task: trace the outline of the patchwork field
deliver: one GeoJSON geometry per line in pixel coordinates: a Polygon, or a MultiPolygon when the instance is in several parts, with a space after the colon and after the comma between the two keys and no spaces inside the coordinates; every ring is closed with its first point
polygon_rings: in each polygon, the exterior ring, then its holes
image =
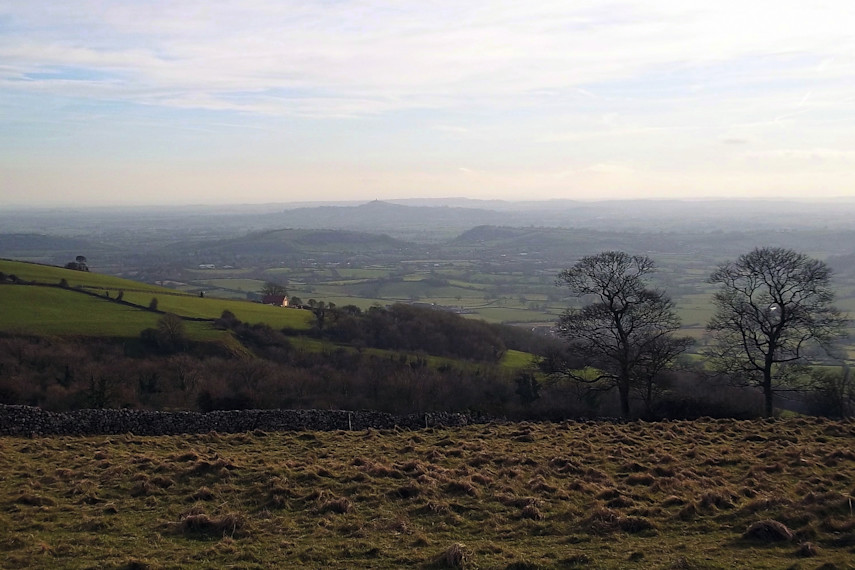
{"type": "Polygon", "coordinates": [[[166,437],[121,436],[0,439],[0,548],[6,568],[106,567],[139,568],[224,567],[435,568],[852,568],[855,557],[855,514],[854,510],[855,424],[813,419],[770,421],[714,421],[613,424],[593,423],[482,425],[450,430],[218,434],[166,437]]]}
{"type": "MultiPolygon", "coordinates": [[[[33,264],[0,260],[0,271],[26,281],[49,286],[29,285],[5,285],[0,288],[0,305],[3,309],[0,321],[0,330],[36,334],[135,337],[145,328],[153,327],[161,316],[157,313],[114,302],[120,291],[124,301],[143,307],[148,307],[152,299],[156,298],[158,310],[186,317],[216,319],[226,310],[231,310],[241,321],[253,323],[262,322],[276,328],[287,327],[300,330],[309,328],[312,318],[308,311],[284,309],[245,301],[203,298],[170,289],[109,276],[33,264]],[[68,286],[64,288],[55,287],[64,278],[68,286]]],[[[211,327],[210,323],[186,322],[188,335],[194,340],[209,340],[223,334],[211,327]]]]}

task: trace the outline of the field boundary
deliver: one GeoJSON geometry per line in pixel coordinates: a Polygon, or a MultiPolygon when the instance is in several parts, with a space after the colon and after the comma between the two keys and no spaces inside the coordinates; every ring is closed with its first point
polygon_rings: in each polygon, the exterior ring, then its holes
{"type": "MultiPolygon", "coordinates": [[[[162,315],[167,314],[167,311],[156,309],[115,297],[106,296],[93,290],[93,287],[89,287],[79,286],[71,287],[53,283],[47,283],[35,281],[26,281],[20,280],[15,282],[0,283],[0,286],[23,286],[52,288],[86,295],[95,298],[136,309],[162,315]]],[[[198,322],[206,322],[211,323],[215,321],[215,318],[203,317],[194,317],[177,314],[178,317],[185,321],[198,322]]],[[[149,291],[124,289],[120,291],[145,292],[149,291]]],[[[166,295],[187,296],[176,293],[166,293],[166,295]]]]}
{"type": "Polygon", "coordinates": [[[373,429],[418,429],[438,427],[458,427],[491,421],[488,417],[464,413],[433,412],[405,415],[395,415],[378,411],[319,410],[315,409],[231,410],[203,412],[178,411],[174,412],[125,409],[87,409],[64,412],[50,412],[37,407],[18,405],[0,405],[0,435],[31,437],[64,435],[69,436],[131,434],[152,436],[207,433],[211,432],[234,433],[261,431],[279,432],[286,431],[351,431],[373,429]]]}

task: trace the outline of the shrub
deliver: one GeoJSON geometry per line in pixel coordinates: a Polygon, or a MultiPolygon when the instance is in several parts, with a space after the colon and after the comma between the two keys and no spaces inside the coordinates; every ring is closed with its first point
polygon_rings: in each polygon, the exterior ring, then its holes
{"type": "Polygon", "coordinates": [[[219,318],[214,321],[214,326],[219,329],[226,330],[236,329],[235,328],[242,323],[232,312],[228,310],[224,310],[219,318]]]}

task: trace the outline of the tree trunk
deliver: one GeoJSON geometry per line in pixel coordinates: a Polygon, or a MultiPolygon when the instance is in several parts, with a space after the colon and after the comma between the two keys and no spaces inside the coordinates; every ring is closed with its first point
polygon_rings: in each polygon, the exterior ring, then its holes
{"type": "Polygon", "coordinates": [[[769,369],[764,370],[763,388],[765,404],[765,417],[772,417],[774,412],[773,403],[773,395],[771,375],[771,370],[769,369]]]}
{"type": "Polygon", "coordinates": [[[628,419],[630,415],[629,394],[630,396],[629,382],[621,379],[618,386],[620,399],[621,412],[621,416],[628,419]]]}

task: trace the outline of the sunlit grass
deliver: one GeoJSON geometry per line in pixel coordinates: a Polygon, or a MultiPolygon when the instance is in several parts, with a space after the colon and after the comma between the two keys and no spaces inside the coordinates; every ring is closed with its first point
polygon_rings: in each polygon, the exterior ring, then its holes
{"type": "Polygon", "coordinates": [[[58,288],[3,285],[0,289],[0,305],[2,312],[0,319],[0,330],[37,334],[132,337],[138,335],[145,328],[154,327],[160,315],[113,303],[109,300],[98,298],[72,291],[58,288]]]}
{"type": "MultiPolygon", "coordinates": [[[[70,290],[58,288],[4,285],[0,287],[0,308],[2,312],[0,319],[0,331],[41,335],[110,337],[136,338],[143,329],[155,327],[161,315],[116,303],[106,298],[95,297],[70,290]]],[[[220,339],[226,333],[213,328],[210,323],[196,322],[185,322],[188,339],[203,341],[220,339]]]]}
{"type": "Polygon", "coordinates": [[[71,288],[79,286],[115,292],[123,289],[156,292],[162,293],[172,291],[166,288],[102,274],[72,270],[51,266],[22,262],[0,260],[0,271],[8,275],[15,275],[22,280],[50,284],[58,284],[61,279],[65,279],[71,288]]]}
{"type": "Polygon", "coordinates": [[[313,319],[312,314],[308,311],[290,308],[277,307],[246,301],[195,297],[197,296],[159,295],[131,292],[124,295],[125,300],[145,307],[149,306],[152,298],[157,298],[157,308],[162,311],[175,313],[181,316],[214,319],[220,317],[224,310],[230,310],[241,321],[251,323],[265,323],[276,329],[287,327],[297,329],[308,329],[313,319]]]}
{"type": "Polygon", "coordinates": [[[850,568],[855,542],[855,516],[851,513],[854,424],[799,418],[783,421],[713,421],[612,424],[587,423],[479,425],[458,429],[389,431],[216,434],[161,437],[118,436],[0,439],[0,547],[5,568],[110,567],[214,567],[441,568],[456,560],[471,568],[850,568]],[[778,542],[743,537],[752,523],[772,519],[787,526],[794,538],[778,542]]]}
{"type": "Polygon", "coordinates": [[[512,369],[520,369],[530,367],[535,356],[530,353],[514,350],[507,350],[500,363],[504,367],[512,369]]]}
{"type": "MultiPolygon", "coordinates": [[[[224,310],[231,310],[239,320],[251,323],[265,323],[275,328],[308,329],[314,319],[309,311],[268,306],[246,301],[206,298],[186,294],[173,290],[108,276],[22,262],[0,261],[0,271],[28,282],[56,285],[64,278],[69,288],[6,284],[0,285],[0,307],[2,311],[0,329],[39,334],[136,337],[142,329],[155,326],[160,316],[153,312],[113,302],[121,291],[124,301],[148,308],[153,298],[157,298],[157,309],[184,317],[212,319],[218,318],[224,310]],[[88,292],[96,292],[99,298],[77,291],[78,285],[88,292]]],[[[202,340],[216,338],[222,335],[204,323],[188,323],[188,330],[195,339],[202,340]]]]}

